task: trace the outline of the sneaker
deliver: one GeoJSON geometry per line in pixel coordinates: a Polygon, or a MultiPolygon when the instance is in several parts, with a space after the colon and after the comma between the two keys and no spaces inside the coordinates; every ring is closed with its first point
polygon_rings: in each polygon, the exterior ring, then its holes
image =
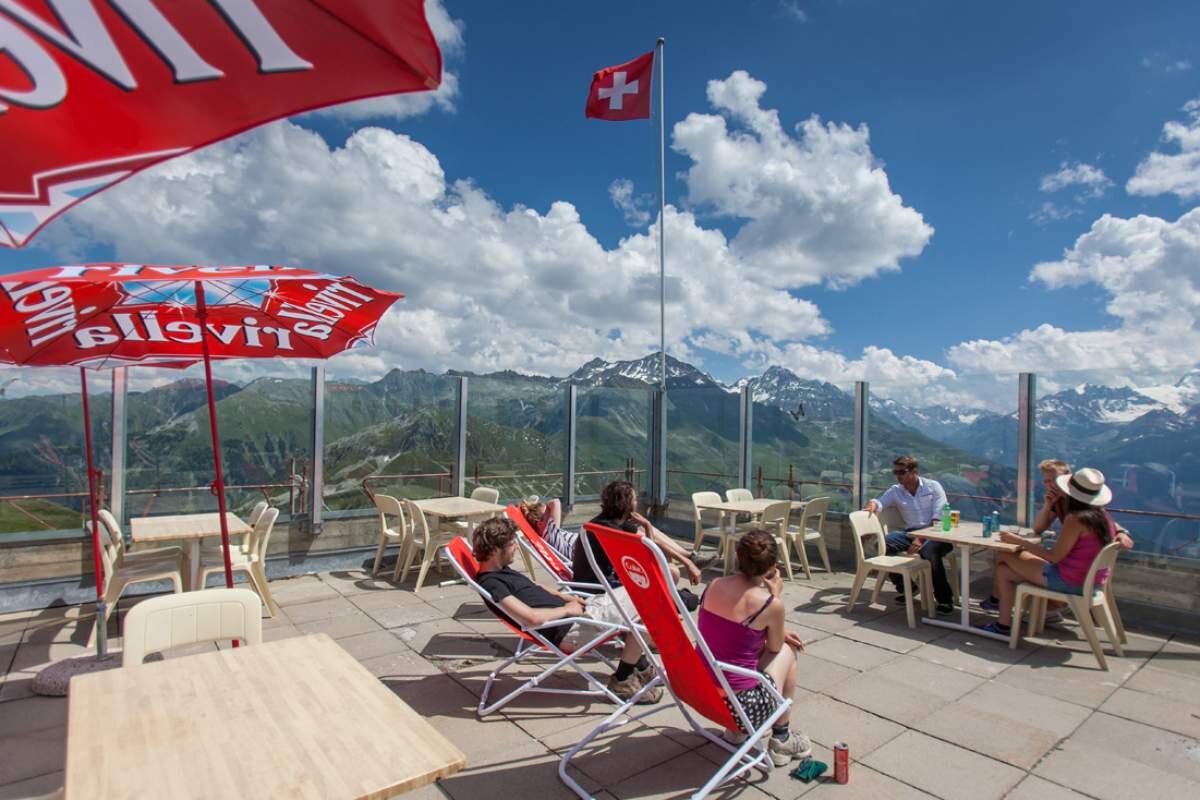
{"type": "Polygon", "coordinates": [[[980,602],[980,609],[989,612],[997,612],[999,608],[999,602],[990,598],[980,602]]]}
{"type": "Polygon", "coordinates": [[[658,675],[654,662],[647,659],[649,665],[644,669],[639,669],[635,667],[634,672],[642,685],[646,685],[658,675]]]}
{"type": "MultiPolygon", "coordinates": [[[[629,701],[644,685],[635,672],[623,680],[619,682],[614,675],[610,676],[607,688],[622,701],[629,701]]],[[[658,703],[661,699],[663,694],[663,688],[660,683],[642,694],[637,703],[638,705],[658,703]]]]}
{"type": "Polygon", "coordinates": [[[935,608],[936,614],[939,616],[949,615],[954,613],[954,607],[952,603],[938,603],[935,608]]]}
{"type": "MultiPolygon", "coordinates": [[[[906,601],[903,589],[897,589],[897,593],[894,598],[894,602],[900,605],[904,605],[906,601]]],[[[915,583],[912,588],[912,595],[914,602],[920,597],[920,589],[915,583]]]]}
{"type": "Polygon", "coordinates": [[[975,625],[976,629],[985,632],[995,634],[1006,637],[1010,636],[1011,632],[1011,627],[1007,628],[1000,626],[998,622],[993,621],[983,625],[975,625]]]}
{"type": "Polygon", "coordinates": [[[701,599],[687,588],[680,588],[678,592],[686,609],[690,612],[695,611],[699,606],[701,599]]]}
{"type": "Polygon", "coordinates": [[[794,759],[802,759],[810,757],[812,753],[812,745],[809,738],[793,730],[786,740],[781,741],[771,735],[768,747],[771,759],[774,765],[778,767],[784,766],[794,759]]]}

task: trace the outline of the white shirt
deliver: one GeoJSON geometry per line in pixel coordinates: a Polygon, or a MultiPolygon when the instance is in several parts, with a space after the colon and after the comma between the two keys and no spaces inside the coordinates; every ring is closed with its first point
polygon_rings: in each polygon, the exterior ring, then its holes
{"type": "Polygon", "coordinates": [[[918,486],[915,494],[911,494],[899,483],[893,485],[874,501],[880,510],[894,505],[899,511],[908,530],[928,527],[934,519],[940,519],[943,507],[947,502],[945,491],[938,481],[918,476],[918,486]]]}

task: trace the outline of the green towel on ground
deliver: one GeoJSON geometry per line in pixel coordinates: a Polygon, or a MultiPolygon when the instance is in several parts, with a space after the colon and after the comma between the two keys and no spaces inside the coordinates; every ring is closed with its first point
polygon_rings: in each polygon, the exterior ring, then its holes
{"type": "Polygon", "coordinates": [[[791,777],[807,783],[819,777],[828,770],[828,765],[823,762],[809,758],[802,761],[800,765],[790,772],[791,777]]]}

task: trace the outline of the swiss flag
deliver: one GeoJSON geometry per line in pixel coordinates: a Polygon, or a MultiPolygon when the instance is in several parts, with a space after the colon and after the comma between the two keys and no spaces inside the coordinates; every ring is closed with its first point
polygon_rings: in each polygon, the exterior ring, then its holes
{"type": "Polygon", "coordinates": [[[585,117],[616,121],[649,118],[650,114],[654,52],[650,51],[624,64],[604,68],[594,73],[585,110],[585,117]]]}

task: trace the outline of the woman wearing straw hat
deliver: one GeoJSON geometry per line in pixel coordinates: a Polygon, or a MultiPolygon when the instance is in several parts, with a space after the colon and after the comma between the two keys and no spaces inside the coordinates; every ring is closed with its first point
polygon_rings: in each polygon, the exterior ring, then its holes
{"type": "MultiPolygon", "coordinates": [[[[1016,554],[999,553],[996,572],[996,582],[999,598],[998,619],[980,628],[1007,636],[1010,632],[1016,583],[1026,582],[1069,594],[1080,594],[1091,563],[1102,548],[1117,536],[1116,524],[1103,508],[1111,501],[1112,494],[1101,471],[1091,468],[1083,468],[1070,475],[1060,475],[1054,483],[1066,498],[1067,512],[1061,532],[1051,549],[1046,549],[1010,532],[1001,532],[998,537],[1003,541],[1020,547],[1016,554]]],[[[1097,585],[1101,585],[1107,580],[1107,569],[1097,574],[1097,585]]]]}

